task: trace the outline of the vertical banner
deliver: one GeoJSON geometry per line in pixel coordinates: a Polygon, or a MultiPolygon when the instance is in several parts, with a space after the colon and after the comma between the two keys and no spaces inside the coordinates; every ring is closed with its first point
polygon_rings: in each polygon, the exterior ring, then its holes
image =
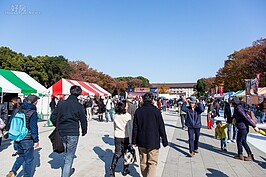
{"type": "Polygon", "coordinates": [[[251,86],[251,79],[245,79],[246,93],[246,95],[250,95],[251,93],[250,94],[251,86]]]}
{"type": "Polygon", "coordinates": [[[220,96],[223,96],[224,92],[224,86],[220,86],[220,96]]]}
{"type": "Polygon", "coordinates": [[[257,95],[258,93],[258,82],[257,78],[255,79],[251,79],[251,88],[253,91],[253,93],[257,95]]]}
{"type": "Polygon", "coordinates": [[[220,93],[217,91],[219,91],[219,87],[217,86],[215,86],[215,94],[216,94],[220,93]]]}
{"type": "Polygon", "coordinates": [[[257,87],[259,88],[260,81],[261,79],[261,75],[263,74],[260,73],[256,75],[257,83],[257,87]]]}

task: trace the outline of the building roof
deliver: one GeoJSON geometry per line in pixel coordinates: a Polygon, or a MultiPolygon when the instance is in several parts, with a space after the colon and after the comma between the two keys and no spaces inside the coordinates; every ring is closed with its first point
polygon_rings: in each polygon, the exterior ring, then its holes
{"type": "Polygon", "coordinates": [[[152,85],[151,83],[152,87],[159,87],[165,85],[169,87],[170,88],[195,88],[193,87],[197,84],[195,83],[152,83],[152,85]]]}

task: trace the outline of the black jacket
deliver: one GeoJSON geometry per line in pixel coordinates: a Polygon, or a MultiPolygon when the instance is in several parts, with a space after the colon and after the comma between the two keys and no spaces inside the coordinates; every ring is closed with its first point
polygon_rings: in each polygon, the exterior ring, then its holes
{"type": "Polygon", "coordinates": [[[134,144],[140,147],[149,148],[153,149],[154,148],[159,149],[160,147],[160,138],[162,138],[162,143],[164,147],[168,145],[167,135],[166,134],[164,122],[160,110],[155,107],[151,103],[145,102],[142,107],[138,108],[135,113],[133,123],[133,127],[132,144],[134,144]]]}
{"type": "Polygon", "coordinates": [[[81,124],[82,134],[86,135],[87,131],[87,119],[83,106],[79,103],[75,95],[71,95],[64,101],[62,101],[58,103],[58,105],[52,113],[51,117],[51,121],[55,127],[57,122],[57,118],[59,115],[59,122],[58,127],[59,133],[62,137],[65,136],[79,136],[79,123],[81,124]]]}
{"type": "Polygon", "coordinates": [[[232,118],[233,116],[231,112],[231,108],[229,103],[228,102],[224,102],[225,106],[224,111],[224,118],[226,118],[227,122],[228,123],[232,123],[232,118]]]}

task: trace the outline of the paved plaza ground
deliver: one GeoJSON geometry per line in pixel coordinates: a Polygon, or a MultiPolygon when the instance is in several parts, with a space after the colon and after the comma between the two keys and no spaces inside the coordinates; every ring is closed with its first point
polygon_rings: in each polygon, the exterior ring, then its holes
{"type": "MultiPolygon", "coordinates": [[[[167,134],[168,134],[169,146],[165,148],[160,148],[159,161],[157,172],[157,177],[199,177],[203,176],[224,177],[228,176],[231,177],[266,176],[266,154],[258,150],[251,145],[251,148],[255,156],[256,162],[248,162],[232,159],[236,151],[236,143],[228,143],[228,152],[221,152],[219,148],[220,144],[219,140],[213,139],[214,131],[206,129],[206,115],[202,116],[204,126],[201,130],[200,145],[199,152],[195,157],[191,158],[187,156],[188,151],[187,132],[180,128],[180,117],[173,111],[163,112],[167,134]]],[[[109,169],[114,149],[113,128],[113,123],[99,122],[95,119],[89,122],[89,133],[84,137],[80,137],[79,143],[76,155],[77,157],[74,161],[73,167],[75,167],[76,171],[73,177],[105,177],[109,176],[109,169]]],[[[49,141],[48,136],[54,128],[42,126],[47,122],[39,122],[40,136],[40,148],[35,150],[34,176],[39,177],[59,177],[63,160],[62,154],[51,153],[51,145],[49,141]]],[[[11,157],[12,151],[12,144],[9,140],[5,140],[0,148],[0,177],[5,176],[10,169],[15,159],[14,157],[11,157]]],[[[139,165],[139,161],[134,165],[130,165],[131,175],[127,176],[140,177],[139,165]]],[[[122,160],[120,160],[116,170],[116,176],[121,177],[122,165],[122,160]]],[[[21,170],[18,176],[21,177],[21,170]]]]}

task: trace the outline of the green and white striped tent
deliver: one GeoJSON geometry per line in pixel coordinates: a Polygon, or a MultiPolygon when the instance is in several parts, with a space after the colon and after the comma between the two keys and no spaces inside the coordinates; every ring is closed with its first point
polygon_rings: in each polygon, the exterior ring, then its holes
{"type": "Polygon", "coordinates": [[[0,69],[0,92],[5,93],[16,93],[26,95],[31,94],[35,94],[44,95],[48,93],[48,90],[34,79],[26,73],[24,72],[15,71],[0,69]]]}

